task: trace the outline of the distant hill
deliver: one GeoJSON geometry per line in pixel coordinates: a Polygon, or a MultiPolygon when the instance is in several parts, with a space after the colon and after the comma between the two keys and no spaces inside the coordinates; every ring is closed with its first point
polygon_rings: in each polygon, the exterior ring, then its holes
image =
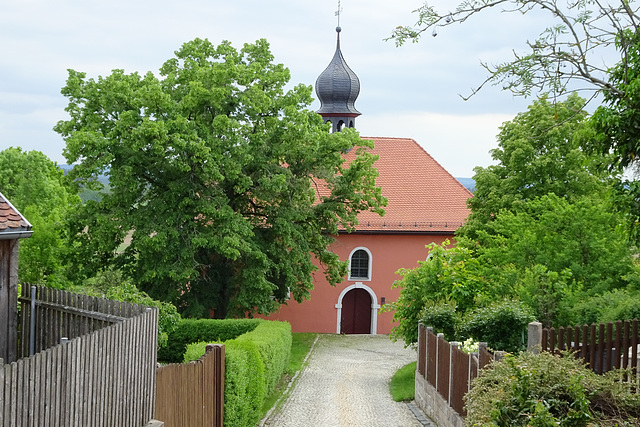
{"type": "Polygon", "coordinates": [[[457,177],[456,179],[465,187],[470,191],[473,193],[475,192],[475,181],[471,178],[463,178],[457,177]]]}
{"type": "MultiPolygon", "coordinates": [[[[72,169],[73,169],[74,165],[60,164],[58,164],[58,167],[64,171],[65,175],[72,169]]],[[[104,174],[103,174],[98,177],[99,182],[103,184],[108,184],[108,175],[104,174]]]]}

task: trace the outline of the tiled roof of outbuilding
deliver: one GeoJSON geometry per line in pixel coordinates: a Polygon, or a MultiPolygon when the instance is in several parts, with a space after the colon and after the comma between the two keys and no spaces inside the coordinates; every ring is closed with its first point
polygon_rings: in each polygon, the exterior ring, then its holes
{"type": "Polygon", "coordinates": [[[32,233],[32,226],[8,200],[0,192],[0,239],[13,238],[23,238],[30,237],[32,233]]]}
{"type": "MultiPolygon", "coordinates": [[[[385,216],[381,217],[371,212],[362,212],[359,216],[358,232],[415,232],[452,233],[463,224],[470,212],[466,205],[467,200],[473,194],[448,172],[414,140],[409,138],[362,137],[374,141],[375,147],[372,152],[380,157],[373,166],[380,172],[376,184],[382,188],[382,193],[388,200],[385,216]]],[[[348,161],[354,158],[356,149],[344,155],[348,161]]]]}

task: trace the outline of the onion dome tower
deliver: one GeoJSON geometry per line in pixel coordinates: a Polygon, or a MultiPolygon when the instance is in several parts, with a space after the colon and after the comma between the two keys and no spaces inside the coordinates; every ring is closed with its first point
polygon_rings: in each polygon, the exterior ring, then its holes
{"type": "Polygon", "coordinates": [[[316,82],[316,93],[321,103],[321,108],[316,112],[321,115],[326,123],[328,121],[332,123],[332,132],[339,132],[343,127],[355,128],[355,118],[361,114],[355,107],[355,102],[359,94],[360,88],[360,83],[356,74],[349,68],[344,59],[340,49],[340,35],[341,29],[339,25],[336,29],[337,35],[337,47],[332,60],[325,70],[321,73],[316,82]]]}

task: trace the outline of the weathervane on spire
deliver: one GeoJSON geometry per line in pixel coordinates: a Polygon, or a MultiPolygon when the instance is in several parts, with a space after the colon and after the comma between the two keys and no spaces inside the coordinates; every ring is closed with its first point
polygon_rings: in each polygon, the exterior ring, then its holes
{"type": "Polygon", "coordinates": [[[342,1],[338,0],[338,8],[336,12],[335,11],[335,16],[337,16],[338,22],[338,28],[340,25],[340,15],[342,11],[341,2],[342,1]]]}

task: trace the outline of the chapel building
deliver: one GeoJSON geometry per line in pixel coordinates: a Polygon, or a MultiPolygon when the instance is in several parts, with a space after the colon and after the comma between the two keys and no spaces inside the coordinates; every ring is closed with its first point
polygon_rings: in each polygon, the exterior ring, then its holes
{"type": "MultiPolygon", "coordinates": [[[[358,334],[389,334],[393,326],[392,313],[380,313],[383,304],[398,299],[401,290],[391,288],[395,281],[402,278],[396,272],[402,268],[413,269],[428,256],[427,244],[453,240],[455,231],[463,224],[469,213],[466,202],[473,195],[413,139],[388,137],[362,137],[375,143],[372,153],[380,156],[374,165],[378,172],[377,184],[388,201],[384,218],[372,212],[363,212],[358,216],[359,224],[352,233],[340,232],[330,249],[342,259],[349,261],[349,273],[343,282],[334,287],[329,285],[320,270],[315,273],[314,289],[310,291],[310,299],[300,303],[290,300],[267,319],[291,322],[293,332],[304,332],[358,334]]],[[[332,60],[316,81],[316,92],[321,104],[318,113],[332,125],[332,132],[337,132],[346,127],[355,128],[355,119],[362,114],[354,106],[360,90],[360,83],[357,76],[348,66],[342,54],[340,44],[341,27],[337,27],[337,47],[332,60]]],[[[346,162],[354,160],[356,149],[344,154],[346,162]]]]}

